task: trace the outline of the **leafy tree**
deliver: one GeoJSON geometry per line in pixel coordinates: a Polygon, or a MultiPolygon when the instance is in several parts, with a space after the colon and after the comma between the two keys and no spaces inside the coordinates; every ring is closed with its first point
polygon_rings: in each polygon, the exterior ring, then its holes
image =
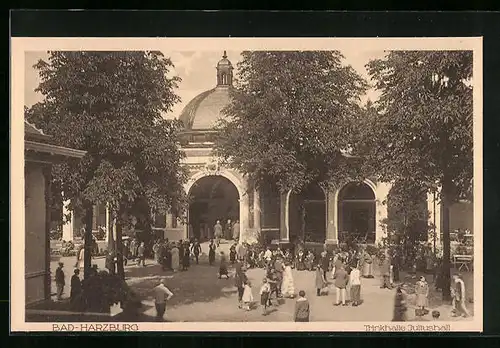
{"type": "Polygon", "coordinates": [[[472,189],[473,163],[472,103],[472,51],[394,51],[387,54],[384,58],[371,61],[367,66],[376,88],[382,92],[381,96],[375,104],[376,109],[366,113],[366,117],[359,123],[358,141],[355,149],[357,153],[365,156],[366,169],[376,174],[381,181],[390,182],[400,179],[435,192],[439,190],[442,206],[443,258],[445,283],[443,294],[445,300],[450,299],[450,251],[449,208],[451,204],[462,198],[470,198],[472,189]]]}
{"type": "Polygon", "coordinates": [[[232,101],[225,111],[228,117],[218,125],[219,136],[214,151],[232,167],[245,174],[258,186],[268,182],[276,183],[281,192],[293,191],[298,192],[310,183],[317,182],[323,185],[334,183],[356,175],[350,160],[343,155],[343,151],[350,148],[355,116],[360,112],[359,98],[366,88],[366,82],[349,66],[342,65],[343,56],[338,51],[281,51],[251,52],[242,52],[242,59],[238,64],[239,77],[231,93],[232,101]]]}
{"type": "Polygon", "coordinates": [[[420,241],[427,241],[428,232],[430,227],[428,223],[427,198],[427,189],[417,185],[412,181],[397,180],[393,184],[390,190],[386,201],[388,212],[388,218],[384,220],[388,233],[388,239],[391,244],[401,247],[405,260],[413,263],[420,241]]]}
{"type": "MultiPolygon", "coordinates": [[[[92,232],[92,205],[99,203],[108,203],[116,219],[117,234],[118,272],[124,277],[121,235],[122,227],[126,224],[136,201],[145,200],[153,211],[166,210],[184,200],[182,185],[186,177],[180,162],[183,155],[177,147],[179,123],[161,117],[180,99],[174,92],[180,79],[176,77],[168,77],[173,63],[160,52],[87,52],[68,52],[56,51],[51,53],[47,61],[40,60],[34,67],[39,70],[41,81],[37,89],[44,96],[44,100],[34,105],[26,111],[26,118],[52,136],[54,142],[59,145],[86,150],[88,154],[80,161],[70,161],[54,167],[54,177],[62,191],[61,199],[71,201],[69,209],[80,213],[85,212],[86,233],[85,244],[89,251],[92,232]]],[[[90,268],[90,252],[85,261],[85,270],[90,268]]]]}

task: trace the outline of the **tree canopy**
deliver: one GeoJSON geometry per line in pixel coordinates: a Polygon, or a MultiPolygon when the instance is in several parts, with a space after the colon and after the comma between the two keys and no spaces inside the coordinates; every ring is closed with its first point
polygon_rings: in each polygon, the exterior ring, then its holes
{"type": "Polygon", "coordinates": [[[462,198],[472,198],[473,158],[473,138],[472,51],[392,51],[382,59],[373,60],[367,65],[374,84],[382,93],[378,101],[365,112],[365,117],[359,122],[354,151],[363,157],[366,170],[375,174],[380,181],[391,182],[404,181],[408,187],[421,187],[438,193],[442,201],[443,265],[446,283],[442,296],[449,298],[450,243],[449,236],[449,206],[462,198]]]}
{"type": "Polygon", "coordinates": [[[361,110],[359,100],[367,85],[365,81],[350,67],[342,64],[343,55],[336,51],[283,51],[249,52],[242,52],[242,59],[238,64],[239,76],[231,93],[232,101],[225,111],[227,118],[218,125],[219,134],[215,152],[232,167],[249,176],[258,185],[265,182],[275,182],[281,191],[293,190],[297,192],[311,182],[326,184],[357,175],[352,165],[342,152],[350,148],[355,116],[361,110]]]}
{"type": "Polygon", "coordinates": [[[62,199],[71,201],[70,209],[77,210],[83,207],[88,211],[88,204],[109,203],[119,220],[130,211],[138,200],[145,200],[153,211],[164,210],[183,201],[183,185],[186,175],[181,164],[183,154],[177,147],[179,122],[162,118],[180,98],[174,92],[180,79],[169,75],[173,66],[171,61],[159,52],[91,52],[87,51],[67,52],[51,52],[47,61],[41,60],[34,67],[39,70],[41,81],[37,89],[45,99],[26,110],[26,118],[51,136],[55,144],[85,150],[88,154],[80,161],[69,161],[53,168],[54,178],[63,192],[62,199]]]}
{"type": "Polygon", "coordinates": [[[360,134],[356,146],[356,153],[366,156],[372,172],[377,173],[380,180],[388,182],[401,178],[408,180],[415,180],[417,184],[433,189],[449,184],[448,193],[455,200],[471,196],[473,168],[472,98],[472,51],[395,51],[389,53],[385,58],[372,61],[368,64],[369,73],[375,82],[375,87],[383,93],[359,125],[360,134]]]}

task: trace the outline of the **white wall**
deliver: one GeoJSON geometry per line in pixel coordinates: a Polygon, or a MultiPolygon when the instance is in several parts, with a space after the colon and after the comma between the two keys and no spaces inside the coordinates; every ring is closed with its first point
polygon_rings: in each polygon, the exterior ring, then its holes
{"type": "Polygon", "coordinates": [[[26,198],[25,205],[25,262],[26,292],[25,299],[27,304],[42,300],[46,297],[44,295],[46,276],[46,251],[48,247],[46,235],[46,214],[45,191],[45,180],[41,166],[27,162],[25,173],[25,194],[26,198]]]}

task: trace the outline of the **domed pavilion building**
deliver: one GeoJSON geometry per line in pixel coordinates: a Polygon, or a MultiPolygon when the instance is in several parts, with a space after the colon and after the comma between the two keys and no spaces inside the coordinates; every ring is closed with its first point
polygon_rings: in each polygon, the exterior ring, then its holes
{"type": "MultiPolygon", "coordinates": [[[[194,238],[205,240],[212,238],[215,223],[219,220],[225,230],[229,219],[232,225],[238,221],[239,231],[226,231],[226,237],[236,234],[239,241],[254,242],[261,236],[267,241],[278,240],[283,243],[292,242],[298,238],[307,242],[330,243],[335,244],[351,239],[362,243],[373,244],[382,239],[386,234],[382,221],[388,216],[386,200],[391,185],[367,179],[362,182],[340,182],[336,191],[325,191],[318,185],[311,185],[298,194],[281,194],[271,183],[268,188],[255,189],[254,185],[241,173],[221,165],[212,154],[215,137],[214,127],[219,119],[223,118],[223,110],[230,102],[230,91],[233,86],[233,66],[225,52],[216,67],[213,88],[198,95],[187,104],[179,116],[184,126],[183,139],[180,146],[186,155],[185,164],[189,170],[189,180],[184,186],[189,199],[188,215],[180,218],[174,211],[153,216],[155,236],[176,240],[194,238]]],[[[452,231],[457,229],[473,231],[472,203],[456,203],[450,210],[450,227],[452,231]]],[[[423,210],[429,215],[429,222],[436,226],[436,241],[440,244],[440,204],[430,195],[422,198],[423,210]]],[[[93,228],[98,231],[100,225],[111,228],[109,213],[104,205],[95,206],[93,228]]],[[[74,233],[82,228],[79,219],[74,219],[63,227],[63,240],[72,240],[74,233]]],[[[422,239],[431,241],[435,238],[423,234],[422,239]]],[[[142,227],[135,226],[135,231],[140,231],[142,227]]]]}
{"type": "MultiPolygon", "coordinates": [[[[186,223],[181,225],[181,220],[171,213],[166,215],[165,237],[175,240],[195,237],[204,241],[212,237],[214,224],[218,221],[224,226],[229,219],[232,223],[239,221],[239,241],[255,242],[261,232],[266,240],[279,240],[284,243],[291,242],[298,238],[305,241],[336,244],[350,237],[360,242],[371,244],[383,238],[385,234],[382,222],[387,216],[387,206],[384,202],[389,192],[390,186],[367,179],[363,182],[344,182],[339,190],[326,192],[316,184],[308,187],[299,195],[288,193],[283,195],[273,188],[256,190],[253,184],[242,174],[232,169],[220,165],[217,159],[212,154],[215,133],[214,128],[218,120],[224,117],[223,110],[230,102],[230,91],[233,86],[233,66],[225,52],[216,67],[215,86],[192,99],[183,110],[179,117],[185,128],[182,148],[186,155],[185,164],[189,169],[189,179],[185,187],[189,200],[186,223]]],[[[439,218],[439,206],[435,206],[433,198],[429,197],[428,202],[423,202],[431,213],[432,219],[439,218]]]]}

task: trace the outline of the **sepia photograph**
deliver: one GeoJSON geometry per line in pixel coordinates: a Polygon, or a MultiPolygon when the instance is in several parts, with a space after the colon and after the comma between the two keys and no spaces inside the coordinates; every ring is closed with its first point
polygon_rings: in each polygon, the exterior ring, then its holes
{"type": "Polygon", "coordinates": [[[425,331],[482,330],[482,275],[481,128],[481,38],[350,39],[112,39],[13,39],[12,112],[12,153],[19,156],[12,168],[11,294],[12,328],[58,331],[85,331],[97,325],[132,331],[165,330],[266,330],[377,331],[385,323],[388,331],[425,331]]]}

